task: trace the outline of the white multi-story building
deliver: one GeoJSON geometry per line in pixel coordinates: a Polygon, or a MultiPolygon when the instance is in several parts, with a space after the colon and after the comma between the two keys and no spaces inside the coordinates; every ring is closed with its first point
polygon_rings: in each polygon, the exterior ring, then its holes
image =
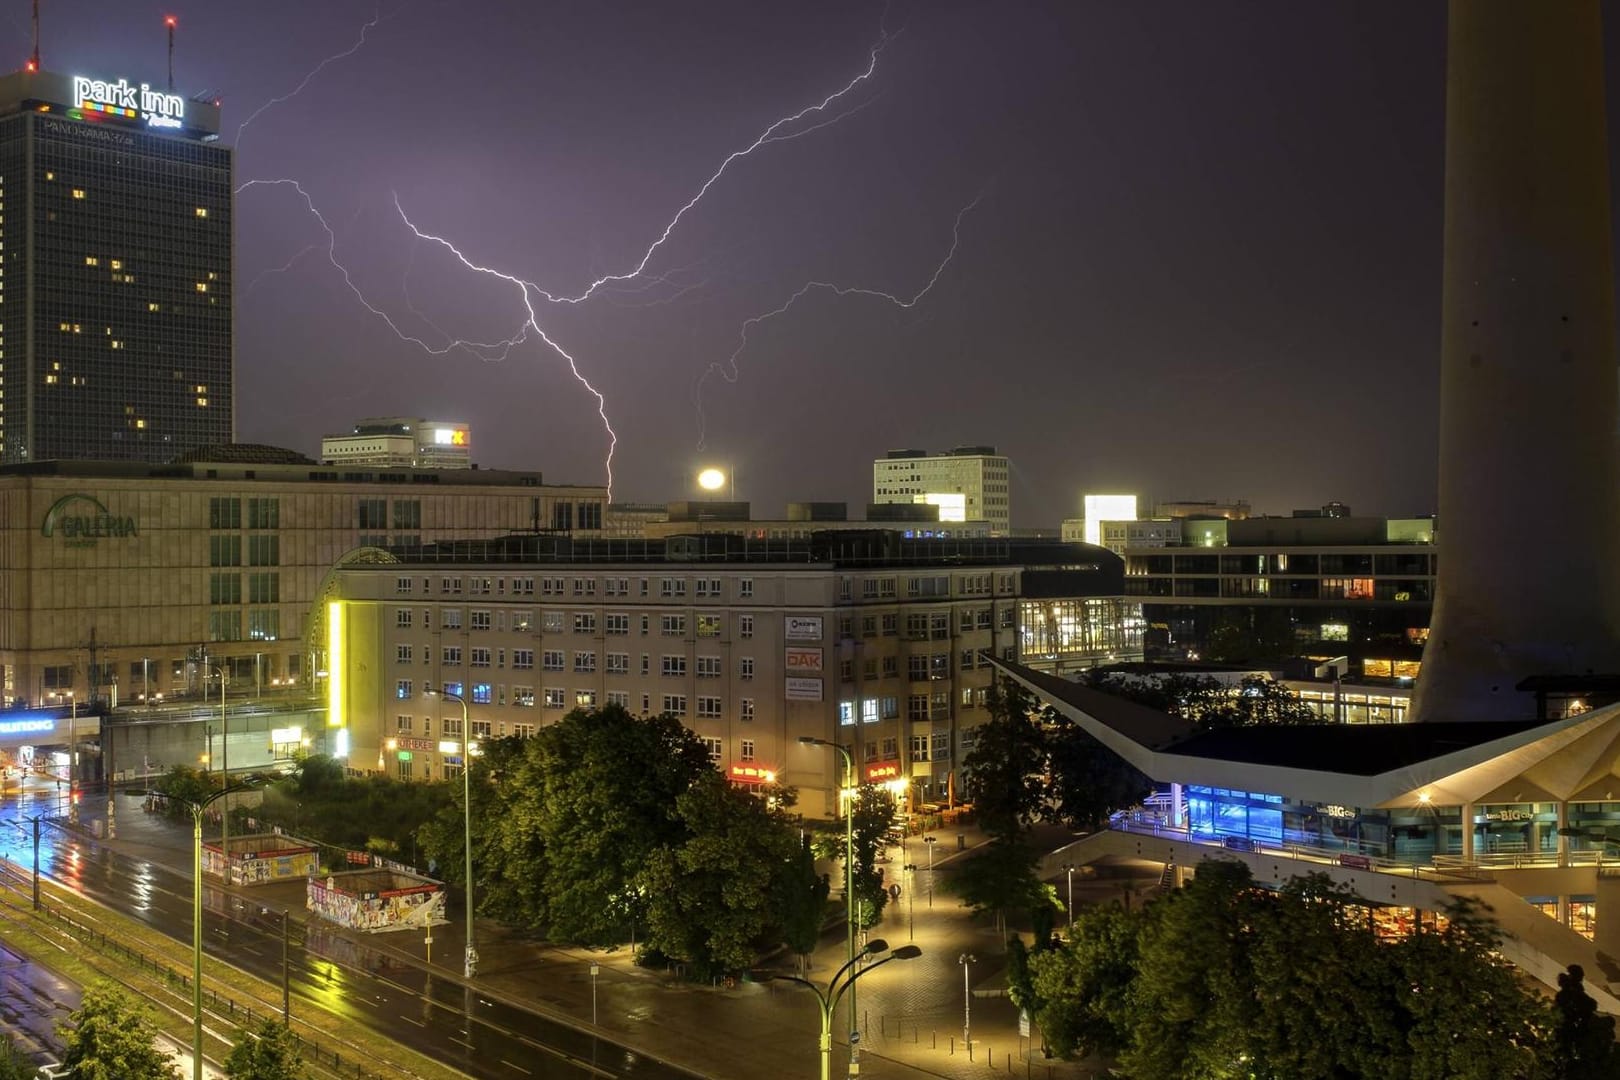
{"type": "Polygon", "coordinates": [[[1009,459],[996,453],[994,446],[964,446],[936,455],[920,450],[896,450],[873,462],[873,503],[924,503],[938,506],[940,522],[988,522],[993,535],[1004,536],[1010,534],[1009,459]]]}
{"type": "Polygon", "coordinates": [[[338,465],[364,465],[424,468],[467,469],[472,467],[470,426],[462,421],[434,421],[410,416],[360,419],[350,434],[323,436],[321,454],[323,463],[338,465]]]}
{"type": "Polygon", "coordinates": [[[1142,626],[1137,606],[1122,599],[1122,562],[1104,550],[1045,542],[904,539],[894,532],[766,542],[716,535],[624,542],[525,535],[402,554],[394,564],[356,564],[337,569],[324,632],[332,678],[328,708],[352,767],[415,779],[440,779],[459,766],[460,708],[422,690],[441,687],[466,698],[473,737],[529,735],[575,708],[617,704],[639,714],[676,716],[704,741],[717,765],[738,783],[780,782],[795,786],[810,813],[831,812],[839,766],[825,749],[800,745],[801,736],[835,740],[850,747],[862,779],[891,782],[920,802],[958,797],[956,768],[987,713],[991,653],[1052,671],[1140,658],[1142,626]]]}

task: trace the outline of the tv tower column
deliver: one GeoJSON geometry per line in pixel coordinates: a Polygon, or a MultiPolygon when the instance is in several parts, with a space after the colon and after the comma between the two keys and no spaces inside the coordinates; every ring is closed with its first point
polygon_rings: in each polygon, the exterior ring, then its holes
{"type": "Polygon", "coordinates": [[[1527,675],[1620,674],[1620,463],[1617,459],[1617,392],[1609,171],[1606,141],[1601,16],[1598,0],[1529,4],[1452,0],[1449,11],[1438,533],[1439,590],[1413,706],[1418,720],[1524,719],[1533,715],[1533,697],[1514,688],[1527,675]]]}

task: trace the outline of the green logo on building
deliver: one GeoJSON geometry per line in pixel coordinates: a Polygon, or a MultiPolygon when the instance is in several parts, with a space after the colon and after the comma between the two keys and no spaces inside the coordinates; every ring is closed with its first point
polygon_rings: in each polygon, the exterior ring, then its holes
{"type": "Polygon", "coordinates": [[[132,538],[138,534],[134,517],[114,515],[96,498],[82,494],[70,494],[58,499],[48,511],[42,523],[41,532],[44,537],[61,536],[67,547],[92,547],[102,538],[132,538]]]}

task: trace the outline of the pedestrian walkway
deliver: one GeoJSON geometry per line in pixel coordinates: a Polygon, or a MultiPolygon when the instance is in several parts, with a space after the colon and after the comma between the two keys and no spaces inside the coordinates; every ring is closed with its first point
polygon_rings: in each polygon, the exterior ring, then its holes
{"type": "MultiPolygon", "coordinates": [[[[913,943],[923,950],[917,959],[886,963],[856,984],[863,1075],[886,1080],[920,1080],[925,1077],[977,1078],[1008,1074],[1057,1080],[1091,1080],[1100,1070],[1043,1059],[1038,1038],[1021,1037],[1016,1011],[1004,994],[1005,952],[999,933],[972,917],[941,887],[959,857],[957,834],[968,851],[985,840],[975,829],[936,832],[934,871],[912,837],[907,854],[920,869],[908,873],[895,847],[886,880],[902,889],[869,936],[884,939],[891,949],[913,943]],[[971,1027],[972,1054],[964,1047],[964,1027],[971,1027]]],[[[705,1075],[743,1080],[768,1072],[785,1080],[817,1077],[820,1010],[811,990],[788,981],[744,982],[733,987],[693,985],[669,973],[633,966],[628,948],[605,952],[549,945],[488,920],[479,920],[476,930],[481,963],[474,982],[481,993],[546,1013],[589,1031],[593,1022],[605,1035],[705,1075]]],[[[106,815],[105,799],[81,810],[81,834],[91,843],[190,874],[191,827],[143,809],[137,797],[119,796],[115,839],[96,839],[96,822],[106,815]]],[[[414,934],[349,935],[318,923],[323,932],[310,935],[310,947],[319,953],[348,937],[401,963],[427,966],[425,942],[414,934]]],[[[437,977],[460,980],[465,925],[452,909],[450,923],[433,928],[432,970],[437,977]]],[[[830,929],[811,958],[809,978],[821,985],[845,963],[847,945],[842,926],[830,929]]],[[[294,920],[314,920],[302,907],[302,885],[284,884],[232,891],[262,904],[292,908],[294,920]]],[[[848,1036],[847,999],[834,1021],[833,1072],[844,1076],[848,1036]]],[[[775,960],[777,970],[793,971],[795,958],[784,956],[775,960]]]]}

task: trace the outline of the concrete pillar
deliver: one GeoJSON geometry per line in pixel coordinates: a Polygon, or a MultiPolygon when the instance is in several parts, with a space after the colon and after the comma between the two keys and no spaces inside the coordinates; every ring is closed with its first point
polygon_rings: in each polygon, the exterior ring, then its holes
{"type": "Polygon", "coordinates": [[[1612,557],[1612,538],[1620,532],[1620,459],[1616,455],[1617,379],[1601,17],[1598,0],[1563,0],[1555,4],[1452,0],[1449,15],[1439,474],[1438,594],[1412,707],[1417,721],[1530,718],[1535,699],[1513,688],[1526,675],[1620,671],[1620,561],[1612,557]],[[1503,507],[1559,507],[1560,527],[1549,531],[1536,513],[1503,513],[1503,507]]]}
{"type": "MultiPolygon", "coordinates": [[[[1566,866],[1569,848],[1569,838],[1564,831],[1568,826],[1568,802],[1561,800],[1557,804],[1556,843],[1557,861],[1560,866],[1566,866]]],[[[1561,897],[1560,901],[1562,914],[1561,920],[1567,924],[1567,897],[1561,897]]]]}
{"type": "Polygon", "coordinates": [[[1557,897],[1557,918],[1560,923],[1567,927],[1570,925],[1570,897],[1567,895],[1561,895],[1557,897]]]}
{"type": "Polygon", "coordinates": [[[1612,956],[1620,955],[1620,877],[1600,871],[1597,876],[1595,912],[1596,916],[1594,941],[1599,951],[1612,956]]]}
{"type": "Polygon", "coordinates": [[[1465,803],[1461,808],[1461,855],[1464,861],[1471,861],[1474,857],[1474,824],[1475,806],[1471,803],[1465,803]]]}

